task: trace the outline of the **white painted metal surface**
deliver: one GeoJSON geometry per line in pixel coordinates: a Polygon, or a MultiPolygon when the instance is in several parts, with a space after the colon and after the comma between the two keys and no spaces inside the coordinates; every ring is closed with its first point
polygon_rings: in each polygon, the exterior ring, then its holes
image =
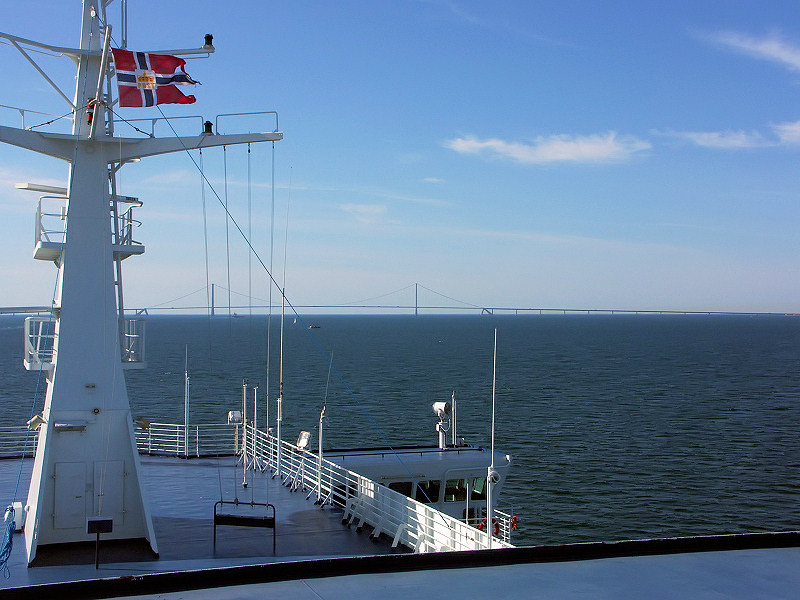
{"type": "MultiPolygon", "coordinates": [[[[29,563],[35,559],[38,545],[92,540],[85,527],[88,517],[113,517],[112,539],[146,539],[154,553],[158,551],[151,519],[141,489],[140,470],[122,364],[142,364],[143,358],[142,332],[135,322],[120,322],[122,293],[119,260],[144,251],[132,236],[136,223],[131,210],[139,201],[113,196],[115,174],[125,163],[139,158],[193,148],[283,139],[281,133],[202,135],[180,138],[121,138],[113,136],[113,125],[102,101],[106,74],[110,26],[105,26],[105,2],[84,1],[79,49],[58,48],[2,33],[74,109],[71,135],[0,127],[0,141],[65,160],[69,165],[66,204],[56,212],[41,208],[37,217],[37,257],[54,261],[59,269],[54,304],[54,330],[49,332],[29,332],[25,364],[30,368],[42,368],[49,378],[27,503],[25,534],[29,563]],[[76,83],[72,101],[22,47],[43,48],[72,57],[77,65],[76,83]],[[111,487],[124,492],[111,503],[97,500],[109,497],[111,487]],[[45,217],[63,221],[63,227],[45,225],[45,217]]],[[[209,54],[214,48],[208,45],[197,52],[209,54]]]]}

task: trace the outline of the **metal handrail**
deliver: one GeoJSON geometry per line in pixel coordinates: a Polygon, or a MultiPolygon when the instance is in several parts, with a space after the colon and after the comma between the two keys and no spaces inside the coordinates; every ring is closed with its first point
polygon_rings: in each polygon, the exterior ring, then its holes
{"type": "Polygon", "coordinates": [[[123,363],[144,363],[146,346],[145,342],[146,324],[146,319],[124,318],[121,322],[120,336],[121,354],[121,359],[123,363]]]}
{"type": "Polygon", "coordinates": [[[59,243],[63,243],[66,229],[64,222],[66,214],[65,210],[67,197],[62,195],[46,195],[40,197],[37,209],[36,218],[36,230],[35,243],[44,242],[59,243]],[[60,210],[57,212],[50,212],[43,210],[43,201],[51,201],[49,200],[58,201],[60,210]],[[45,223],[45,217],[49,220],[58,220],[63,223],[57,228],[48,228],[45,223]],[[51,239],[51,235],[56,239],[51,239]]]}
{"type": "MultiPolygon", "coordinates": [[[[150,423],[136,426],[135,433],[139,453],[187,457],[240,454],[243,449],[252,461],[247,467],[275,470],[277,462],[277,450],[281,451],[281,472],[276,474],[286,486],[308,491],[308,497],[316,496],[317,503],[331,505],[343,511],[342,521],[362,529],[365,525],[372,528],[371,536],[376,538],[383,534],[392,539],[392,546],[404,545],[417,552],[470,550],[510,546],[511,516],[495,510],[499,533],[492,535],[493,526],[482,531],[471,524],[454,518],[378,483],[287,442],[278,440],[268,433],[256,429],[251,425],[228,424],[216,425],[150,423]]],[[[7,439],[18,448],[33,436],[23,427],[13,428],[0,428],[0,457],[7,447],[7,439]]]]}
{"type": "Polygon", "coordinates": [[[7,458],[32,457],[34,456],[38,438],[38,431],[30,431],[27,426],[4,426],[0,427],[0,458],[7,458]]]}
{"type": "Polygon", "coordinates": [[[24,362],[28,368],[38,368],[39,366],[52,364],[55,352],[56,341],[55,322],[52,316],[32,316],[26,318],[24,324],[24,362]],[[45,329],[46,325],[50,327],[49,331],[45,329]]]}
{"type": "Polygon", "coordinates": [[[136,424],[135,433],[138,449],[141,454],[178,456],[187,458],[192,457],[233,455],[237,454],[238,447],[236,440],[239,434],[239,425],[196,424],[192,425],[160,423],[155,422],[144,425],[136,424]]]}
{"type": "Polygon", "coordinates": [[[124,122],[129,124],[134,123],[150,123],[150,132],[142,132],[151,137],[155,137],[155,130],[156,124],[162,121],[166,121],[173,122],[177,120],[198,120],[200,125],[197,129],[197,135],[199,135],[202,129],[203,119],[202,115],[186,115],[182,116],[158,117],[149,118],[125,119],[124,122]]]}
{"type": "MultiPolygon", "coordinates": [[[[491,531],[480,531],[474,527],[369,479],[289,443],[281,440],[281,473],[277,474],[288,485],[310,491],[309,496],[316,494],[318,502],[326,502],[344,510],[344,519],[350,523],[356,522],[359,527],[370,525],[373,529],[372,536],[377,537],[383,533],[393,537],[393,546],[400,544],[413,548],[418,552],[449,550],[466,550],[511,546],[505,539],[491,535],[491,531]]],[[[264,458],[272,469],[276,464],[273,437],[255,429],[251,435],[256,438],[266,438],[261,442],[273,451],[264,458]]],[[[499,527],[498,536],[511,530],[510,523],[508,527],[499,527]]],[[[498,524],[505,513],[498,514],[498,524]]]]}
{"type": "Polygon", "coordinates": [[[257,115],[274,115],[275,119],[275,126],[273,132],[279,132],[278,115],[277,111],[256,111],[254,112],[230,113],[216,115],[215,123],[215,130],[218,135],[219,133],[219,123],[221,119],[228,117],[259,116],[257,115]]]}
{"type": "Polygon", "coordinates": [[[26,124],[25,119],[26,114],[33,114],[45,117],[51,117],[59,119],[63,118],[68,119],[71,124],[72,120],[72,115],[58,115],[12,106],[0,104],[0,108],[7,109],[20,113],[22,129],[30,129],[26,124]]]}

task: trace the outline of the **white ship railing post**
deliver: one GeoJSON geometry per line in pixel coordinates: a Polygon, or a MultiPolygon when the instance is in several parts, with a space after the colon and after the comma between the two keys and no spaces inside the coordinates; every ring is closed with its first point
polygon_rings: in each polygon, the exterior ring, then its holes
{"type": "Polygon", "coordinates": [[[189,399],[190,387],[188,369],[188,344],[185,348],[185,362],[184,385],[184,456],[188,457],[189,418],[189,399]]]}
{"type": "Polygon", "coordinates": [[[242,483],[243,488],[248,486],[247,478],[248,454],[247,443],[248,439],[247,426],[247,413],[246,409],[247,405],[247,380],[243,378],[242,385],[242,472],[243,474],[242,483]]]}
{"type": "Polygon", "coordinates": [[[317,477],[317,502],[322,502],[322,475],[323,453],[323,421],[326,409],[324,405],[320,414],[319,422],[318,443],[317,477]]]}

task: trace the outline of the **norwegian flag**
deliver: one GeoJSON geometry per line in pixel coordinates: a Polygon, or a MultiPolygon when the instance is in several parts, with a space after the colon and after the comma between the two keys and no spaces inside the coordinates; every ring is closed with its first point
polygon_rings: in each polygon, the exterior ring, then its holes
{"type": "Polygon", "coordinates": [[[185,60],[171,55],[152,54],[112,48],[112,50],[118,84],[120,107],[139,107],[170,103],[187,104],[195,103],[196,99],[194,95],[185,95],[175,86],[180,85],[192,85],[197,83],[184,70],[185,60]]]}

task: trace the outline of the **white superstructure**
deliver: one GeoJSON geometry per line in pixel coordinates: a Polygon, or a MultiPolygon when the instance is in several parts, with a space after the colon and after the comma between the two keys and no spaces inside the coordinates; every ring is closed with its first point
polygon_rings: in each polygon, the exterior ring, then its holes
{"type": "MultiPolygon", "coordinates": [[[[21,52],[72,107],[72,134],[55,134],[0,126],[0,141],[62,159],[69,165],[65,194],[49,192],[54,202],[64,204],[54,212],[40,211],[39,223],[48,215],[63,219],[64,229],[55,236],[49,227],[40,227],[35,253],[37,258],[54,261],[59,271],[52,315],[53,331],[45,331],[42,319],[28,323],[30,347],[25,357],[28,368],[42,368],[47,374],[47,390],[33,472],[25,512],[25,535],[29,563],[34,562],[39,546],[94,540],[94,534],[87,533],[90,519],[111,520],[111,532],[103,534],[105,539],[145,539],[158,554],[152,522],[141,489],[140,472],[123,369],[125,363],[136,363],[140,358],[125,341],[139,336],[123,318],[120,260],[145,250],[126,236],[124,206],[138,201],[116,197],[115,174],[126,163],[139,158],[194,148],[283,139],[279,132],[238,135],[214,135],[209,128],[193,137],[154,138],[124,138],[115,136],[113,118],[108,108],[114,104],[111,83],[109,53],[110,26],[105,26],[105,8],[111,1],[83,1],[80,43],[78,48],[60,48],[6,34],[0,34],[21,52]],[[76,65],[76,86],[71,100],[31,58],[29,49],[44,49],[70,57],[76,65]]],[[[159,51],[173,54],[210,53],[215,50],[208,39],[206,45],[195,50],[159,51]]]]}

